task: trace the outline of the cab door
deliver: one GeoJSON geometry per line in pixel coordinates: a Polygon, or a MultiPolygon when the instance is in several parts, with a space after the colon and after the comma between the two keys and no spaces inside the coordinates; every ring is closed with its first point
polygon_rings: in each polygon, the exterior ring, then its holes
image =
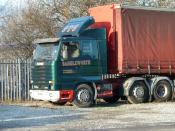
{"type": "Polygon", "coordinates": [[[101,69],[99,58],[98,49],[98,44],[96,40],[81,40],[77,41],[62,42],[61,57],[61,66],[62,74],[61,81],[62,89],[67,90],[72,89],[74,88],[76,84],[83,82],[94,80],[96,76],[99,76],[101,69]]]}
{"type": "Polygon", "coordinates": [[[86,64],[80,66],[79,68],[79,72],[81,76],[87,77],[94,76],[98,76],[101,71],[99,57],[99,53],[98,53],[99,51],[98,44],[96,40],[82,40],[80,41],[81,45],[80,43],[81,55],[81,59],[83,62],[84,60],[86,64]]]}
{"type": "Polygon", "coordinates": [[[60,51],[61,63],[61,68],[60,66],[62,74],[61,77],[61,85],[63,86],[61,86],[63,90],[68,90],[72,89],[77,81],[77,79],[78,79],[80,75],[79,70],[79,65],[78,61],[80,61],[80,43],[77,41],[64,41],[66,42],[62,42],[61,53],[60,51]]]}

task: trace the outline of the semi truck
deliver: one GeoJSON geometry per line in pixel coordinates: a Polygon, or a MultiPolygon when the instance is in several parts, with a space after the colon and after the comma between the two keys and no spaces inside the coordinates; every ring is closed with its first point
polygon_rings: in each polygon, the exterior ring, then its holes
{"type": "Polygon", "coordinates": [[[97,99],[102,99],[109,103],[115,103],[120,99],[124,99],[134,104],[155,101],[161,102],[173,99],[175,79],[175,10],[171,9],[146,7],[128,6],[116,4],[109,5],[94,7],[89,9],[89,16],[85,16],[78,18],[74,18],[67,22],[63,28],[58,34],[57,38],[40,39],[35,41],[36,47],[33,58],[32,67],[32,86],[30,90],[30,96],[34,99],[48,101],[62,105],[66,104],[68,102],[72,102],[79,107],[89,107],[95,104],[97,99]]]}

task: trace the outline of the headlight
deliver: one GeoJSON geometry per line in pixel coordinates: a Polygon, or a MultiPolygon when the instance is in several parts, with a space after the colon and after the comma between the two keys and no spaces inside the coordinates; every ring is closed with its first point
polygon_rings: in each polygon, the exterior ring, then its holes
{"type": "Polygon", "coordinates": [[[49,81],[49,84],[53,84],[53,81],[49,81]]]}

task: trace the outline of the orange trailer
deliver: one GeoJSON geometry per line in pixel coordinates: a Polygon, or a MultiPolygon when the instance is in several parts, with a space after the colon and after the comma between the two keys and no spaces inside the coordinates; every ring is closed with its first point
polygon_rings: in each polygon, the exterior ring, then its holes
{"type": "Polygon", "coordinates": [[[97,28],[105,27],[107,29],[108,45],[108,67],[109,73],[132,74],[169,74],[171,75],[175,73],[175,14],[174,10],[167,9],[163,9],[149,8],[139,7],[121,6],[117,4],[112,4],[114,5],[109,5],[92,8],[89,9],[90,16],[93,16],[96,22],[92,27],[97,28]]]}

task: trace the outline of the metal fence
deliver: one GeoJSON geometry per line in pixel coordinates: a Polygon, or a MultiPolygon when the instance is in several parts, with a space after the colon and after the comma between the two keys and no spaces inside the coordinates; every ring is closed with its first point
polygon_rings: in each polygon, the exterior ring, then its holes
{"type": "Polygon", "coordinates": [[[29,100],[31,99],[29,95],[30,82],[31,70],[31,60],[0,60],[0,101],[22,101],[29,100]]]}

